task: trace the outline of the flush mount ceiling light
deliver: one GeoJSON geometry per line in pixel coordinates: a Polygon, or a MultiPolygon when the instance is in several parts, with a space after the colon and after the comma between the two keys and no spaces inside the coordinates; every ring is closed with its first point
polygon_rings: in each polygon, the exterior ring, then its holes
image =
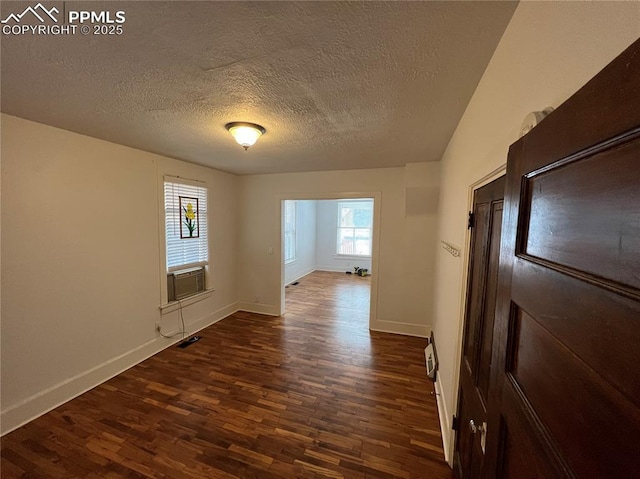
{"type": "Polygon", "coordinates": [[[232,122],[225,125],[225,127],[235,139],[237,143],[241,145],[246,150],[256,142],[260,136],[266,132],[265,128],[257,124],[245,122],[232,122]]]}

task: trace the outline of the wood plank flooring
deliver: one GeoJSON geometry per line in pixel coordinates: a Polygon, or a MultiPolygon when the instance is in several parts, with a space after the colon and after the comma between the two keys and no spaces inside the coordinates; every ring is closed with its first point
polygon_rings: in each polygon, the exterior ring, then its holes
{"type": "Polygon", "coordinates": [[[237,313],[200,332],[202,340],[184,349],[172,347],[2,438],[1,449],[1,478],[242,478],[364,478],[448,479],[453,476],[444,461],[436,407],[424,370],[423,339],[368,331],[369,279],[337,273],[314,272],[286,290],[287,313],[278,318],[249,313],[237,313]]]}

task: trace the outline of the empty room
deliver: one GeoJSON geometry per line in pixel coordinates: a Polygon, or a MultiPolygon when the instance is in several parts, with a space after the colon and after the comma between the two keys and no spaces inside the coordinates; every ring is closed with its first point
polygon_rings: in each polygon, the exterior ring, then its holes
{"type": "Polygon", "coordinates": [[[356,479],[633,478],[640,469],[640,279],[640,2],[390,1],[4,1],[0,3],[0,275],[0,474],[3,478],[331,478],[356,479]]]}

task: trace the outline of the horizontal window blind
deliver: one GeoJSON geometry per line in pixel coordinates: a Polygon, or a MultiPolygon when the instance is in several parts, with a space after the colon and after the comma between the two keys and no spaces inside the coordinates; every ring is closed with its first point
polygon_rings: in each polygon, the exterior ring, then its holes
{"type": "Polygon", "coordinates": [[[208,258],[207,188],[181,183],[164,181],[166,247],[167,255],[167,271],[175,271],[183,268],[207,265],[208,258]]]}

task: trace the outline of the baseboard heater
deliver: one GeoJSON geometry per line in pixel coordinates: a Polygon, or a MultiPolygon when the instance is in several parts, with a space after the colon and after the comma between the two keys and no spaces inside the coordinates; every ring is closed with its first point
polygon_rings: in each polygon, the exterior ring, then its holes
{"type": "Polygon", "coordinates": [[[425,349],[425,357],[426,371],[427,377],[431,380],[435,382],[438,365],[434,339],[433,331],[430,336],[428,345],[425,349]]]}
{"type": "Polygon", "coordinates": [[[199,267],[174,272],[167,275],[167,280],[168,298],[169,302],[173,301],[177,301],[199,293],[205,291],[205,285],[204,268],[199,267]]]}

